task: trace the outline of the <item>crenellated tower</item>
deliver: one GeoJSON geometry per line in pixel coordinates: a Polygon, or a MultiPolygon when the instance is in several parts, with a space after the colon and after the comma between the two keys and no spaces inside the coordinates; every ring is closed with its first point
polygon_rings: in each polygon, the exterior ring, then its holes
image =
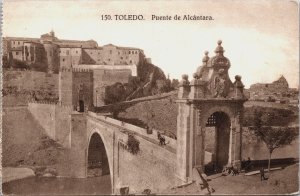
{"type": "Polygon", "coordinates": [[[86,69],[67,68],[62,68],[59,72],[59,102],[61,105],[65,105],[72,106],[78,111],[83,112],[93,107],[93,74],[92,70],[86,69]]]}

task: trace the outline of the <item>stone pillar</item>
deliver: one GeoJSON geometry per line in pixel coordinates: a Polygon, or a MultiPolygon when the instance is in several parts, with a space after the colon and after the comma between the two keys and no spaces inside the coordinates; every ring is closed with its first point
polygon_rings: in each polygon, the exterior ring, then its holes
{"type": "Polygon", "coordinates": [[[190,107],[187,103],[182,101],[183,102],[178,103],[179,107],[177,119],[177,150],[176,175],[178,178],[186,182],[188,181],[189,173],[190,167],[189,169],[190,157],[190,130],[191,132],[190,123],[190,107]]]}
{"type": "Polygon", "coordinates": [[[194,75],[192,76],[195,78],[191,81],[190,85],[190,89],[189,98],[191,99],[195,99],[204,98],[205,96],[205,90],[204,86],[205,82],[200,79],[199,78],[197,74],[198,73],[194,73],[194,75]]]}
{"type": "Polygon", "coordinates": [[[87,125],[86,127],[87,122],[86,117],[84,114],[79,114],[81,113],[74,112],[71,116],[71,160],[70,167],[72,171],[72,176],[75,177],[87,177],[87,152],[86,145],[88,140],[87,137],[87,125]]]}
{"type": "Polygon", "coordinates": [[[233,164],[233,165],[237,166],[240,170],[241,164],[241,155],[242,137],[242,127],[240,123],[241,121],[241,113],[239,110],[236,115],[234,119],[235,123],[234,122],[234,127],[232,130],[232,136],[233,144],[232,142],[233,152],[232,156],[233,164]]]}
{"type": "Polygon", "coordinates": [[[205,127],[202,127],[200,120],[201,115],[201,111],[202,110],[198,109],[196,115],[195,114],[197,121],[197,125],[194,130],[194,149],[193,147],[194,152],[193,157],[194,155],[194,160],[193,167],[197,168],[199,171],[204,172],[204,167],[205,149],[204,145],[205,137],[205,127]]]}

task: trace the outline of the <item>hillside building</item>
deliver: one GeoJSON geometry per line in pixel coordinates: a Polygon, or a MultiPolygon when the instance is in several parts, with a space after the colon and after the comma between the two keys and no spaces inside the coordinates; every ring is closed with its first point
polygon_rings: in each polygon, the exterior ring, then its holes
{"type": "Polygon", "coordinates": [[[3,37],[3,56],[7,57],[8,61],[13,59],[14,60],[25,62],[29,65],[42,63],[47,64],[48,72],[55,72],[57,73],[60,68],[72,68],[82,64],[89,65],[99,65],[99,67],[104,66],[108,67],[117,65],[117,67],[110,69],[120,69],[122,70],[127,69],[128,65],[133,65],[137,66],[146,62],[151,62],[151,59],[145,57],[144,51],[138,48],[128,47],[121,47],[110,44],[99,47],[97,42],[93,40],[82,41],[78,40],[66,40],[57,38],[52,30],[50,33],[43,34],[40,38],[10,37],[3,37]]]}
{"type": "Polygon", "coordinates": [[[249,89],[250,97],[251,100],[255,100],[274,101],[279,101],[284,99],[289,100],[297,100],[298,98],[298,89],[293,88],[289,88],[289,84],[284,76],[281,76],[279,79],[271,83],[258,83],[251,85],[249,89]]]}

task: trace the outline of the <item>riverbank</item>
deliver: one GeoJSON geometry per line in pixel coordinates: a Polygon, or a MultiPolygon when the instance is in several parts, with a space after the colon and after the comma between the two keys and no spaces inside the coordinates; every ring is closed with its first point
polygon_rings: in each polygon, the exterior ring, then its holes
{"type": "Polygon", "coordinates": [[[12,181],[29,177],[35,176],[35,174],[33,170],[29,168],[17,168],[9,167],[6,167],[2,168],[2,183],[4,183],[12,181]]]}
{"type": "Polygon", "coordinates": [[[8,195],[12,195],[10,194],[17,195],[110,195],[112,190],[111,186],[111,182],[110,175],[106,175],[104,176],[88,178],[68,178],[46,177],[37,177],[37,176],[16,180],[2,184],[2,188],[3,194],[8,195]]]}

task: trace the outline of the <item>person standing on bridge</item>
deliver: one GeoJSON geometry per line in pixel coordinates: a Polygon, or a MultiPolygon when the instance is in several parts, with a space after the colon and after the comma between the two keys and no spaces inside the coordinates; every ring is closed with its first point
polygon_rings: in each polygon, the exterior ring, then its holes
{"type": "Polygon", "coordinates": [[[166,145],[164,136],[161,135],[159,131],[158,133],[158,138],[160,146],[161,145],[166,145]]]}

